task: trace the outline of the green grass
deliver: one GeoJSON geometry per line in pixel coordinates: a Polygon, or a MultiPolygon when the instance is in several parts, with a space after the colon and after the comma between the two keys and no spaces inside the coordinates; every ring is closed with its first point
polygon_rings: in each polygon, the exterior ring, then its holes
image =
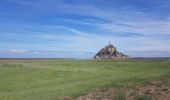
{"type": "MultiPolygon", "coordinates": [[[[170,78],[170,61],[168,60],[120,60],[122,61],[114,60],[116,61],[108,60],[43,60],[4,60],[0,60],[0,100],[55,100],[59,97],[66,96],[78,97],[77,96],[83,95],[91,91],[102,88],[115,87],[119,88],[120,87],[129,86],[129,82],[133,81],[132,88],[136,85],[145,84],[150,80],[155,79],[160,79],[166,77],[170,78]]],[[[119,94],[118,97],[122,97],[119,94]]]]}
{"type": "Polygon", "coordinates": [[[114,98],[112,99],[115,100],[126,100],[126,95],[125,94],[120,92],[121,93],[116,93],[114,98]]]}

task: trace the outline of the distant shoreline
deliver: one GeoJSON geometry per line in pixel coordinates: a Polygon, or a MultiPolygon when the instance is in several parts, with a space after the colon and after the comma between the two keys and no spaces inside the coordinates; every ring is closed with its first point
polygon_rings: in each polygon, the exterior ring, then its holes
{"type": "MultiPolygon", "coordinates": [[[[92,60],[89,58],[0,58],[0,60],[56,60],[54,59],[60,60],[58,59],[65,60],[92,60]]],[[[134,57],[130,58],[126,58],[128,59],[141,60],[161,60],[165,59],[165,60],[169,59],[170,61],[170,57],[134,57]]]]}
{"type": "Polygon", "coordinates": [[[66,60],[75,59],[77,58],[0,58],[0,60],[48,60],[52,59],[50,60],[55,59],[65,59],[66,60]]]}

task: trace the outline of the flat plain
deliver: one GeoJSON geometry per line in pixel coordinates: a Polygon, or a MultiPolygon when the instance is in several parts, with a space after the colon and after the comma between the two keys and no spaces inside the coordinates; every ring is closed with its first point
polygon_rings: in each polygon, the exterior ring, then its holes
{"type": "Polygon", "coordinates": [[[166,84],[160,89],[164,89],[168,96],[165,99],[169,97],[170,75],[170,60],[137,60],[133,59],[127,60],[81,60],[47,59],[33,60],[29,59],[25,60],[20,59],[6,60],[0,59],[0,100],[57,100],[61,99],[70,100],[78,99],[79,100],[89,98],[94,98],[90,100],[123,100],[127,98],[131,99],[131,100],[135,99],[142,100],[149,100],[154,98],[155,92],[153,93],[144,94],[136,92],[140,88],[144,89],[148,86],[152,86],[154,82],[158,88],[162,84],[166,84]],[[132,89],[135,93],[131,93],[132,97],[129,97],[129,93],[127,96],[127,91],[131,91],[132,89]]]}

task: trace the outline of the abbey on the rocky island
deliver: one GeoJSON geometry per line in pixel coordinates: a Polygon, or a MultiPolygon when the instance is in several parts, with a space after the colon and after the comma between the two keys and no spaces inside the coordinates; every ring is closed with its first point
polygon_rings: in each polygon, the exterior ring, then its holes
{"type": "Polygon", "coordinates": [[[122,59],[130,57],[122,53],[117,51],[116,47],[113,46],[110,42],[109,40],[109,44],[100,50],[94,57],[94,59],[117,59],[115,58],[122,59]]]}

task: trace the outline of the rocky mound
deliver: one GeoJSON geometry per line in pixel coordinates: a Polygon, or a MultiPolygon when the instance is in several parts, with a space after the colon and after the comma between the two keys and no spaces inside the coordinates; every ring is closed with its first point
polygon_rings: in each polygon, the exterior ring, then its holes
{"type": "Polygon", "coordinates": [[[117,59],[118,58],[119,59],[128,58],[128,56],[122,53],[117,51],[116,46],[115,48],[112,44],[111,45],[109,41],[109,45],[106,46],[99,51],[94,57],[94,59],[117,59]]]}

